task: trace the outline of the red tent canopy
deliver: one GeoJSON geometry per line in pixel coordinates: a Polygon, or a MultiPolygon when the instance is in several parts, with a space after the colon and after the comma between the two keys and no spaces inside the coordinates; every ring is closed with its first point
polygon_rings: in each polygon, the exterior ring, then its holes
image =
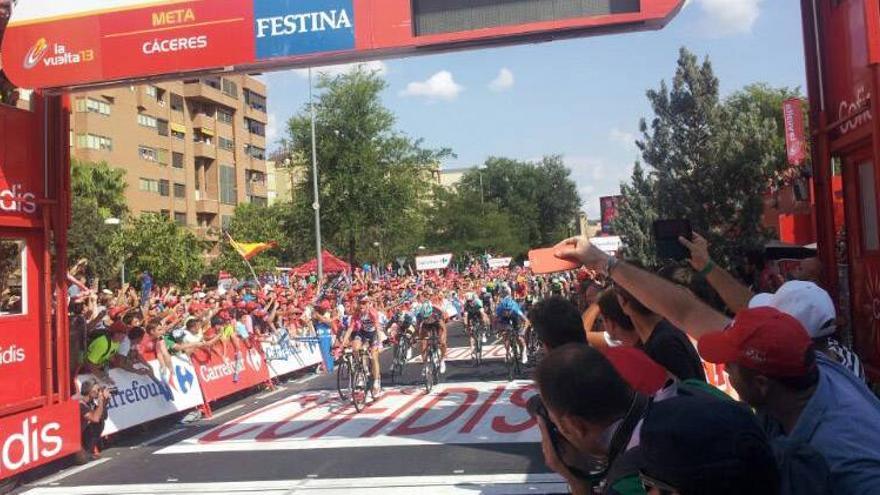
{"type": "MultiPolygon", "coordinates": [[[[344,271],[350,271],[350,265],[344,261],[338,258],[325,249],[322,253],[323,270],[325,274],[329,274],[338,273],[344,271]]],[[[313,272],[317,272],[317,257],[293,269],[292,273],[299,275],[306,275],[313,272]]]]}

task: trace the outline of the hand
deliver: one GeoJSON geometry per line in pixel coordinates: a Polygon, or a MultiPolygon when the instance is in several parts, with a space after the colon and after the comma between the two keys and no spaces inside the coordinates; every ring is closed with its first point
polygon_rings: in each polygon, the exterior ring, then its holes
{"type": "Polygon", "coordinates": [[[587,483],[575,477],[558,456],[550,438],[544,418],[540,416],[536,416],[536,420],[540,430],[542,450],[547,467],[559,474],[568,481],[573,494],[585,494],[589,493],[589,487],[587,483]]]}
{"type": "Polygon", "coordinates": [[[578,262],[588,268],[596,270],[604,270],[609,256],[605,253],[596,247],[585,237],[580,236],[570,238],[556,245],[556,257],[562,259],[578,262]]]}
{"type": "Polygon", "coordinates": [[[683,237],[679,237],[679,242],[687,248],[691,255],[689,261],[692,267],[697,271],[702,271],[708,265],[711,260],[708,250],[708,241],[697,233],[693,233],[691,241],[683,237]]]}

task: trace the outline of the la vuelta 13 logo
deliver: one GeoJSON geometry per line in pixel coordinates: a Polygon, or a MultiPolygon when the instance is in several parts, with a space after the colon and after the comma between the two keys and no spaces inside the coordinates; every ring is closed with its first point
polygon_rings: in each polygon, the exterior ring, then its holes
{"type": "Polygon", "coordinates": [[[23,63],[23,67],[28,70],[35,68],[41,63],[46,67],[57,67],[91,62],[95,60],[95,54],[93,49],[71,50],[67,45],[60,43],[49,43],[45,37],[41,37],[34,44],[26,54],[23,63]]]}

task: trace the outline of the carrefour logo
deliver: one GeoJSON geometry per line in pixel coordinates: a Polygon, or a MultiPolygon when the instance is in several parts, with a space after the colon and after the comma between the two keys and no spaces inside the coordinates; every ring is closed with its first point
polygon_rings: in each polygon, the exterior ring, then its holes
{"type": "Polygon", "coordinates": [[[39,38],[31,48],[26,55],[23,65],[25,69],[31,69],[37,65],[44,56],[49,46],[47,40],[44,38],[39,38]]]}
{"type": "Polygon", "coordinates": [[[255,29],[257,58],[261,59],[324,52],[347,50],[354,49],[354,29],[355,19],[351,0],[255,0],[255,29]]]}
{"type": "Polygon", "coordinates": [[[179,365],[175,367],[176,377],[182,393],[186,394],[190,389],[194,380],[194,374],[187,368],[179,365]]]}

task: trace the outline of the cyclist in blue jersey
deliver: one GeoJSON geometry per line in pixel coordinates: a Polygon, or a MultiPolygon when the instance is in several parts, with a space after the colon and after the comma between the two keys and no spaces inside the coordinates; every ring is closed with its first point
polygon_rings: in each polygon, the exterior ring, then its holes
{"type": "MultiPolygon", "coordinates": [[[[517,302],[512,298],[510,289],[507,285],[503,285],[500,289],[501,301],[499,302],[495,312],[497,325],[504,330],[512,329],[516,331],[518,343],[521,347],[522,363],[527,364],[526,339],[525,341],[526,329],[529,323],[525,315],[517,302]]],[[[505,344],[506,351],[509,343],[507,339],[502,339],[505,344]]]]}
{"type": "Polygon", "coordinates": [[[419,311],[419,337],[421,341],[421,354],[424,363],[427,359],[428,344],[427,340],[430,336],[430,331],[435,331],[438,333],[439,345],[441,356],[439,370],[442,375],[446,370],[445,362],[447,353],[447,333],[446,322],[447,316],[440,306],[440,302],[437,297],[432,295],[423,303],[419,311]]]}

